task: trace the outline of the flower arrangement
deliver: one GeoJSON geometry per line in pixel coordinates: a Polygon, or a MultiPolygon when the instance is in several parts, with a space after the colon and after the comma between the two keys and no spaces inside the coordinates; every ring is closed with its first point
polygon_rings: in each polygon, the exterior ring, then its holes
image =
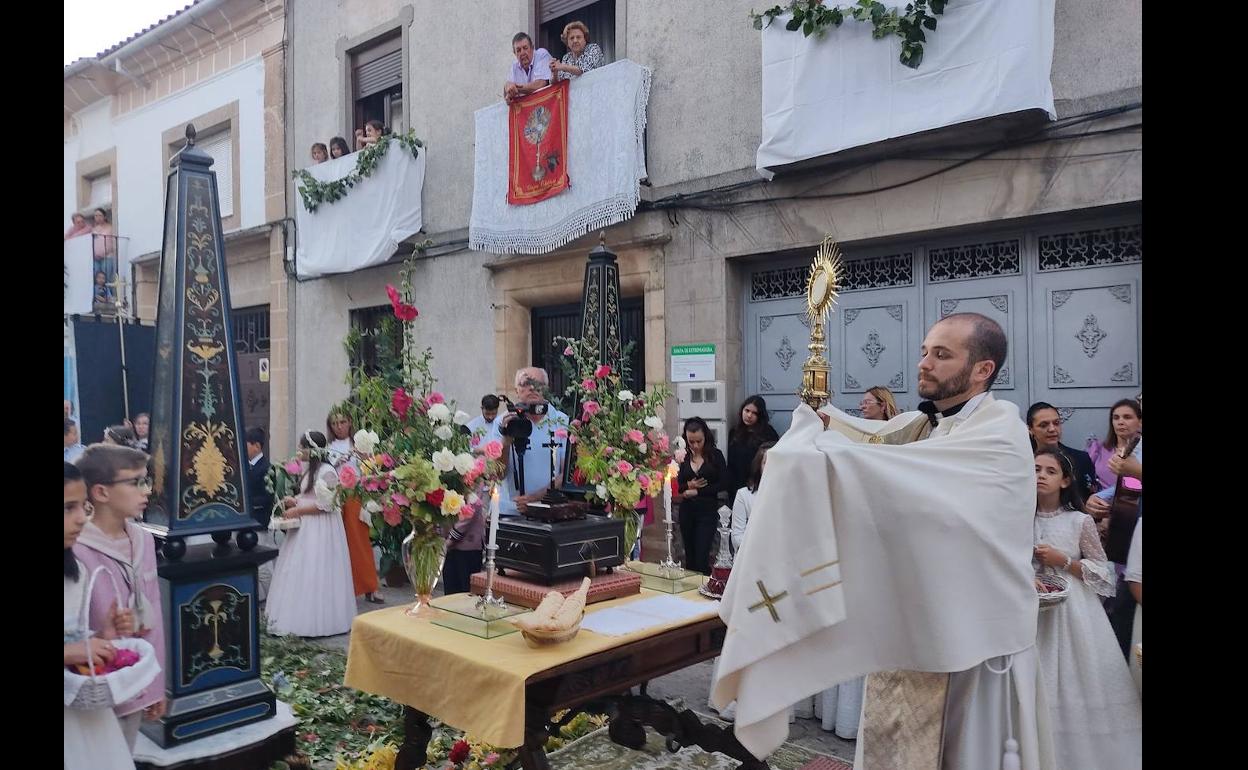
{"type": "Polygon", "coordinates": [[[664,384],[655,385],[643,393],[635,394],[625,387],[627,357],[623,357],[620,370],[600,363],[584,339],[556,338],[556,345],[563,345],[564,363],[571,383],[566,392],[579,406],[580,413],[571,421],[568,440],[577,447],[573,481],[576,485],[588,487],[587,499],[599,503],[625,522],[627,544],[635,543],[639,529],[636,517],[631,514],[644,496],[651,497],[661,494],[666,466],[671,459],[671,443],[659,414],[672,391],[664,384]]]}
{"type": "Polygon", "coordinates": [[[418,596],[431,593],[444,556],[446,531],[459,520],[469,519],[488,504],[487,484],[501,475],[501,445],[497,441],[482,445],[461,428],[472,418],[438,391],[431,371],[432,351],[428,348],[416,355],[412,328],[419,313],[411,304],[410,263],[402,269],[402,287],[386,286],[395,318],[400,325],[402,346],[399,363],[370,376],[357,367],[351,372],[352,397],[342,408],[360,428],[354,437],[359,469],[345,463],[339,470],[337,493],[339,503],[352,498],[361,500],[365,510],[373,515],[375,529],[409,532],[400,538],[399,555],[414,582],[418,596]]]}

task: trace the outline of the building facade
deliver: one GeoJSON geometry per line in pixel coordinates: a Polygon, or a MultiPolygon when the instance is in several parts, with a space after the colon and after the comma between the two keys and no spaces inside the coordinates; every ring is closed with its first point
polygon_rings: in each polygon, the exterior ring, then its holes
{"type": "MultiPolygon", "coordinates": [[[[670,347],[690,343],[715,345],[715,379],[723,384],[728,420],[744,395],[763,394],[783,427],[793,407],[809,332],[801,321],[804,269],[825,234],[838,240],[847,264],[841,298],[828,326],[836,405],[853,410],[866,387],[887,385],[906,409],[916,406],[915,367],[924,329],[949,311],[978,310],[1001,320],[1011,339],[1011,354],[996,388],[1023,409],[1037,399],[1054,403],[1068,420],[1065,443],[1076,445],[1105,429],[1107,406],[1142,389],[1139,295],[1142,263],[1141,2],[1057,0],[1051,74],[1057,122],[1003,116],[813,158],[762,182],[754,166],[761,133],[761,37],[747,20],[750,2],[633,0],[479,0],[469,3],[310,0],[289,3],[287,164],[293,169],[307,164],[310,145],[352,131],[373,116],[398,129],[414,128],[427,147],[423,230],[432,243],[413,274],[420,345],[432,345],[443,390],[470,408],[482,393],[510,391],[515,369],[544,361],[541,337],[565,305],[579,301],[585,253],[598,241],[596,232],[548,254],[500,256],[466,249],[473,183],[474,111],[498,100],[511,61],[510,36],[523,29],[558,56],[563,23],[581,18],[611,59],[630,59],[653,70],[646,134],[648,181],[636,216],[606,231],[607,243],[620,259],[622,293],[637,309],[646,381],[668,380],[670,347]]],[[[348,359],[341,339],[374,308],[386,305],[385,284],[397,282],[398,264],[296,283],[291,308],[294,425],[319,426],[329,405],[345,396],[348,359]]]]}
{"type": "Polygon", "coordinates": [[[122,278],[131,287],[127,313],[146,324],[155,322],[160,250],[164,229],[164,184],[171,157],[182,147],[188,122],[197,128],[197,146],[212,155],[217,176],[246,425],[264,427],[277,454],[287,451],[289,370],[286,323],[287,279],[285,271],[286,225],[284,129],[284,3],[279,0],[201,0],[96,56],[79,60],[65,68],[65,216],[102,205],[111,211],[113,227],[128,248],[119,265],[122,278]]]}

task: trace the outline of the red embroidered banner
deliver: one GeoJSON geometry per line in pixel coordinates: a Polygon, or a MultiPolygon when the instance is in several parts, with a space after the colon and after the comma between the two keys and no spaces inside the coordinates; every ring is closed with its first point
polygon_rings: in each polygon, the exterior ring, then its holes
{"type": "Polygon", "coordinates": [[[508,202],[515,205],[532,204],[549,198],[565,190],[570,185],[566,164],[568,141],[568,97],[570,80],[563,80],[553,86],[544,88],[512,103],[509,110],[509,167],[508,202]]]}

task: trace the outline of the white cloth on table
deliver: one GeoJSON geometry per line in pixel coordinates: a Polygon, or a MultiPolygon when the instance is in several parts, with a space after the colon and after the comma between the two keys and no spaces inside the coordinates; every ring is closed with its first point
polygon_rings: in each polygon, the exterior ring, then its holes
{"type": "MultiPolygon", "coordinates": [[[[134,764],[119,722],[112,707],[89,710],[73,709],[66,705],[64,709],[64,770],[133,770],[134,764]]],[[[64,628],[66,644],[86,638],[81,632],[81,610],[88,577],[85,566],[78,562],[79,580],[64,579],[64,628]]]]}
{"type": "Polygon", "coordinates": [[[1099,597],[1115,593],[1116,576],[1103,551],[1092,517],[1078,511],[1066,510],[1053,513],[1036,513],[1036,544],[1045,543],[1080,561],[1084,578],[1078,579],[1067,570],[1047,566],[1043,570],[1063,576],[1071,587],[1065,602],[1040,612],[1037,642],[1053,733],[1053,741],[1060,768],[1095,768],[1099,770],[1133,770],[1142,766],[1141,701],[1099,597]]]}
{"type": "MultiPolygon", "coordinates": [[[[1030,562],[1035,481],[1031,448],[1016,406],[982,394],[940,424],[926,440],[918,441],[928,416],[912,411],[887,422],[862,420],[831,409],[834,430],[825,430],[812,409],[799,405],[789,430],[768,456],[768,468],[754,502],[750,538],[739,554],[719,612],[729,630],[712,692],[717,705],[737,699],[736,737],[756,756],[765,757],[785,740],[788,704],[863,674],[889,670],[972,673],[990,658],[1024,652],[1035,644],[1037,605],[1030,562]],[[760,601],[759,581],[773,599],[779,622],[760,601]],[[881,443],[854,443],[870,437],[881,443]]],[[[1034,725],[1038,715],[1036,684],[1016,680],[1035,672],[1014,670],[1016,736],[1022,745],[1023,768],[1048,767],[1045,734],[1034,725]]],[[[974,709],[971,720],[992,703],[965,698],[957,707],[974,709]]]]}
{"type": "Polygon", "coordinates": [[[553,197],[528,205],[513,205],[507,201],[509,158],[508,104],[501,102],[476,110],[473,202],[469,230],[469,246],[476,251],[536,254],[549,252],[592,230],[603,228],[632,217],[640,200],[640,180],[646,177],[644,135],[652,70],[626,59],[593,70],[571,80],[569,93],[567,165],[570,186],[553,197]]]}
{"type": "MultiPolygon", "coordinates": [[[[300,527],[288,531],[276,560],[265,607],[270,633],[315,637],[347,633],[357,612],[344,524],[340,513],[314,492],[303,492],[297,498],[300,507],[314,501],[321,512],[302,515],[300,527]]],[[[325,463],[319,467],[317,483],[327,488],[337,479],[332,465],[325,463]]]]}
{"type": "MultiPolygon", "coordinates": [[[[296,248],[296,273],[302,279],[337,273],[353,272],[366,267],[385,263],[394,253],[399,243],[420,231],[423,225],[422,210],[422,194],[426,163],[426,148],[420,148],[416,159],[392,137],[372,175],[348,189],[346,196],[332,203],[321,203],[313,213],[307,210],[301,196],[296,195],[295,217],[299,235],[296,248]]],[[[310,166],[304,170],[321,182],[340,180],[355,170],[358,152],[310,166]]],[[[301,187],[303,182],[296,180],[296,188],[301,187]]]]}

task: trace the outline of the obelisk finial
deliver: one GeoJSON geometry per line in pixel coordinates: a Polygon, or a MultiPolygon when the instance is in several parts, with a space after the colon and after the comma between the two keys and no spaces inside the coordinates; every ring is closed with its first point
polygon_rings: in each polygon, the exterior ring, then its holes
{"type": "Polygon", "coordinates": [[[186,146],[191,147],[195,145],[196,134],[196,130],[192,123],[188,123],[185,130],[186,142],[186,146]]]}

